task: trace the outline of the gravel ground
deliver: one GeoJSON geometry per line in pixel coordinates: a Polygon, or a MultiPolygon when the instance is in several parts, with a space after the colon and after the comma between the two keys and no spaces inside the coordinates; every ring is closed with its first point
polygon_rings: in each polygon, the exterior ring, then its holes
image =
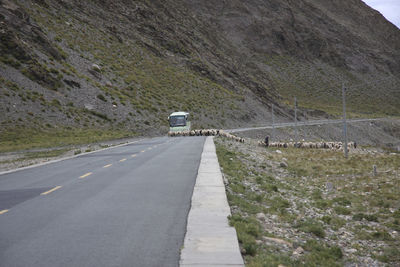
{"type": "Polygon", "coordinates": [[[334,151],[323,149],[279,149],[260,147],[254,139],[248,139],[244,144],[217,137],[217,152],[224,175],[228,198],[232,213],[230,223],[236,227],[243,255],[248,266],[399,266],[400,214],[399,196],[400,154],[369,147],[350,150],[349,159],[345,161],[342,151],[334,151]],[[378,173],[374,176],[372,166],[377,165],[378,173]]]}

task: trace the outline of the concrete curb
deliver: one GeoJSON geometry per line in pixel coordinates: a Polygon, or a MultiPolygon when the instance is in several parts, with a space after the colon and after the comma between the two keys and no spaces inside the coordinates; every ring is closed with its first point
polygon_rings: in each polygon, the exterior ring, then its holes
{"type": "Polygon", "coordinates": [[[80,154],[63,158],[55,159],[57,160],[52,160],[41,163],[31,165],[19,168],[6,171],[0,172],[0,176],[2,175],[11,173],[24,170],[38,167],[54,163],[59,162],[70,159],[76,158],[82,156],[99,152],[110,149],[128,145],[144,140],[145,139],[140,139],[138,140],[122,144],[101,149],[89,152],[80,153],[80,154]]]}
{"type": "Polygon", "coordinates": [[[184,242],[184,247],[181,252],[180,267],[191,266],[244,266],[238,242],[235,228],[229,226],[227,217],[231,215],[226,196],[225,189],[213,139],[213,137],[207,137],[204,146],[192,198],[191,208],[188,217],[187,230],[184,242]]]}

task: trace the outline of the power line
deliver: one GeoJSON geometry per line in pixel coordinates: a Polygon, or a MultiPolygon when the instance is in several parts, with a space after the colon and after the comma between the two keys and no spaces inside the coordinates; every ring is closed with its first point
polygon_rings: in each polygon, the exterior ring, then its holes
{"type": "Polygon", "coordinates": [[[272,119],[272,136],[271,141],[275,139],[275,126],[274,111],[274,105],[273,103],[271,107],[272,119]]]}

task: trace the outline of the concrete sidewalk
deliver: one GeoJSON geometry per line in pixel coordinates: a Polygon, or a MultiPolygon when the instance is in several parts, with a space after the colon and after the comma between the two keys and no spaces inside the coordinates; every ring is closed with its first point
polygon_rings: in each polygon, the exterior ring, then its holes
{"type": "Polygon", "coordinates": [[[187,230],[184,242],[184,247],[181,252],[180,266],[244,266],[239,247],[236,232],[234,228],[229,226],[227,217],[231,215],[226,196],[225,189],[216,153],[213,137],[207,137],[204,147],[192,198],[191,208],[188,217],[187,230]]]}

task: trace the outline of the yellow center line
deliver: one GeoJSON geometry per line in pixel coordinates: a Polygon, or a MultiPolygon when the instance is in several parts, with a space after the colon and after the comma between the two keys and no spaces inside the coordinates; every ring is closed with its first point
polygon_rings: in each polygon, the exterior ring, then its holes
{"type": "Polygon", "coordinates": [[[0,211],[0,215],[5,213],[9,211],[10,210],[4,209],[6,210],[2,210],[0,211]]]}
{"type": "Polygon", "coordinates": [[[63,186],[57,186],[45,192],[41,193],[41,195],[46,195],[52,192],[61,188],[63,186]]]}
{"type": "Polygon", "coordinates": [[[142,150],[141,153],[145,152],[145,150],[142,150]]]}
{"type": "Polygon", "coordinates": [[[81,179],[91,175],[94,173],[90,172],[88,173],[87,173],[79,177],[80,179],[81,177],[81,179]]]}
{"type": "Polygon", "coordinates": [[[131,157],[136,157],[138,155],[136,154],[132,154],[131,157]]]}
{"type": "Polygon", "coordinates": [[[112,164],[108,164],[108,165],[103,166],[103,168],[107,168],[111,166],[112,166],[112,164]]]}
{"type": "Polygon", "coordinates": [[[126,158],[122,159],[121,158],[120,162],[123,162],[127,160],[126,158]]]}

